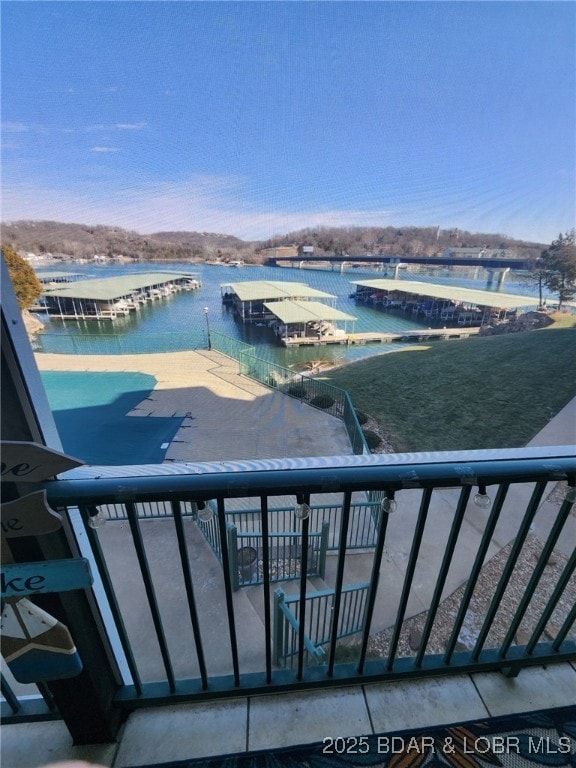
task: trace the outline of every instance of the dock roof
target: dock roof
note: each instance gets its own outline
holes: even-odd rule
[[[510,309],[518,307],[537,305],[538,301],[537,297],[471,289],[415,281],[388,279],[377,279],[362,281],[352,281],[353,284],[382,291],[395,291],[434,298],[470,303],[480,306],[484,306],[493,308]]]
[[[312,288],[306,284],[298,282],[266,281],[246,281],[248,282],[230,283],[226,283],[221,285],[231,288],[242,302],[249,301],[259,301],[288,299],[321,298],[336,298],[334,295]]]
[[[281,322],[287,325],[294,323],[302,323],[319,321],[340,320],[356,320],[356,317],[317,301],[282,300],[263,304],[271,312],[278,317]]]
[[[35,273],[37,278],[41,281],[71,278],[69,279],[82,277],[82,273],[63,271],[36,271]]]
[[[152,272],[126,276],[94,279],[84,280],[66,284],[61,287],[50,289],[50,296],[59,296],[69,298],[100,300],[111,300],[128,295],[134,291],[168,283],[177,280],[192,277],[191,273],[161,272]]]

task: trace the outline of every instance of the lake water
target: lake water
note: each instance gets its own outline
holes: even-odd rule
[[[68,321],[43,317],[46,327],[40,338],[39,349],[49,352],[63,352],[81,354],[116,354],[138,352],[176,351],[207,346],[206,307],[210,329],[256,346],[258,356],[288,367],[300,368],[309,360],[323,360],[338,364],[392,351],[399,348],[399,344],[387,345],[306,347],[287,349],[279,345],[270,329],[238,322],[221,302],[221,284],[254,280],[297,281],[337,296],[335,307],[357,317],[353,330],[348,322],[348,330],[358,332],[370,331],[391,332],[425,327],[408,317],[386,313],[355,302],[349,295],[355,290],[354,280],[381,278],[387,274],[370,270],[352,269],[342,274],[336,271],[250,266],[241,268],[201,264],[184,265],[155,263],[101,266],[85,264],[58,265],[53,271],[74,271],[89,279],[155,271],[193,272],[203,285],[199,290],[175,294],[170,298],[145,305],[141,310],[112,322],[108,320]],[[481,289],[486,289],[486,273],[479,268],[478,279],[473,279],[474,272],[453,279],[447,269],[435,274],[406,273],[407,279]],[[503,291],[535,297],[535,290],[527,283],[515,282],[508,275]]]

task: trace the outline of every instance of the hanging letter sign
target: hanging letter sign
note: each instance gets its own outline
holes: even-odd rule
[[[1,533],[3,538],[15,538],[25,536],[43,535],[58,530],[62,525],[62,517],[48,506],[45,489],[21,497],[15,500],[1,505]]]
[[[75,558],[29,563],[16,563],[2,566],[0,570],[0,593],[3,598],[67,591],[89,587],[93,580],[88,560],[84,558]]]
[[[59,530],[62,525],[62,517],[48,506],[46,491],[38,490],[1,505],[1,523],[2,567],[0,571],[0,595],[3,601],[0,646],[2,654],[15,679],[22,683],[47,681],[76,676],[82,671],[83,665],[72,638],[66,626],[30,601],[25,595],[59,592],[90,587],[93,580],[88,560],[81,558],[51,560],[29,563],[14,563],[8,540],[28,536],[39,536]],[[84,463],[36,443],[2,442],[1,480],[16,483],[34,483],[46,480],[61,472],[80,466]]]
[[[0,646],[2,654],[16,680],[26,683],[73,677],[82,671],[83,665],[72,638],[66,626],[34,604],[22,595],[65,591],[89,587],[93,580],[88,561],[82,558],[32,563],[16,563],[3,566],[0,572],[1,595],[6,599],[0,622],[1,633]]]
[[[48,448],[42,445],[30,442],[22,442],[2,441],[0,446],[2,455],[0,466],[1,472],[1,482],[38,482],[49,478],[61,472],[83,465],[83,462]]]
[[[82,671],[83,665],[68,629],[60,622],[24,597],[16,602],[7,601],[1,616],[1,652],[15,679],[22,683],[29,683],[74,677]]]

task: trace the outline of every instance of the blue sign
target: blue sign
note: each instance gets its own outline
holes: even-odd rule
[[[23,597],[28,595],[68,591],[90,587],[93,581],[88,560],[84,558],[75,558],[31,563],[19,563],[4,565],[0,572],[0,593],[2,597]]]

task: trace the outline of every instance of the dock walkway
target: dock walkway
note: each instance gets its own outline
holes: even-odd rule
[[[290,337],[281,339],[282,344],[287,347],[301,346],[352,345],[362,345],[374,343],[388,344],[395,342],[420,342],[437,339],[446,340],[460,338],[467,338],[473,335],[478,335],[481,327],[458,327],[456,328],[426,329],[416,329],[391,333],[370,332],[354,333],[336,336],[318,336]]]

